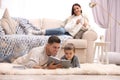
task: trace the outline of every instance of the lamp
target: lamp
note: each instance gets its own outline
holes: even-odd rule
[[[93,8],[94,6],[95,8],[96,4],[95,2],[90,2],[89,5],[89,7]]]

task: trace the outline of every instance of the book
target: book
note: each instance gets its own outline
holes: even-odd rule
[[[48,65],[53,62],[56,64],[60,64],[59,63],[64,67],[62,68],[67,68],[71,67],[71,61],[70,60],[60,59],[56,57],[50,56],[49,55],[48,64]]]
[[[21,70],[26,69],[26,67],[21,65],[16,65],[12,67],[15,69],[23,69]]]

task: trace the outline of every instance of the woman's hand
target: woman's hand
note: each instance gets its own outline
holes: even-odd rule
[[[85,28],[88,24],[85,20],[83,25]]]
[[[87,25],[88,24],[84,23],[83,26],[86,27]]]
[[[80,23],[80,19],[79,18],[76,22],[76,24],[79,24]]]

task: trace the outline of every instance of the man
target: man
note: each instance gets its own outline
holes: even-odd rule
[[[41,68],[45,68],[52,69],[61,68],[62,67],[61,64],[59,64],[55,65],[54,62],[49,65],[47,65],[49,55],[50,56],[56,56],[58,51],[60,47],[61,40],[56,36],[50,36],[46,45],[44,46],[42,46],[34,48],[32,50],[31,49],[29,53],[15,60],[13,63],[18,64],[24,65],[29,68],[37,68],[37,69]]]

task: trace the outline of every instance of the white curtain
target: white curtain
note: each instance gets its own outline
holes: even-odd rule
[[[95,22],[101,26],[101,27],[106,29],[106,34],[105,39],[106,37],[106,42],[110,42],[110,44],[108,46],[109,51],[118,52],[120,52],[120,35],[119,37],[120,31],[120,22],[119,24],[120,18],[120,8],[119,10],[120,5],[118,4],[120,4],[120,0],[91,0],[91,2],[95,2],[96,4],[96,6],[92,8],[94,18]]]

